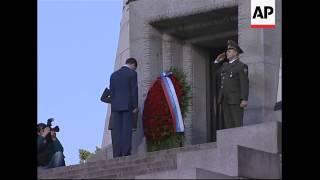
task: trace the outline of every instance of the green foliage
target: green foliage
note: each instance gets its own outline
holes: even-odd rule
[[[92,153],[88,151],[83,149],[79,149],[79,153],[80,163],[81,164],[85,163],[87,159],[89,159],[92,155]]]
[[[149,152],[154,151],[162,150],[167,149],[181,147],[183,146],[183,142],[184,138],[183,134],[180,134],[176,133],[176,134],[169,136],[165,139],[161,141],[157,142],[153,142],[149,141],[147,143],[147,149]]]
[[[80,164],[83,164],[84,163],[91,157],[99,151],[102,149],[100,148],[97,146],[96,145],[96,149],[94,153],[91,153],[90,151],[83,149],[79,149],[79,154]]]
[[[183,119],[185,118],[186,114],[188,111],[188,107],[190,104],[192,96],[191,95],[191,86],[187,83],[186,79],[186,75],[182,72],[177,69],[178,68],[170,67],[169,71],[173,73],[181,84],[182,84],[182,90],[184,95],[183,96],[180,105],[179,103]]]

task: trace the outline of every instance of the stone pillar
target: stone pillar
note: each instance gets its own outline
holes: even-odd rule
[[[239,37],[238,42],[240,46],[245,52],[240,57],[241,61],[247,64],[249,68],[249,97],[248,106],[245,111],[244,116],[244,125],[253,124],[264,121],[275,120],[273,108],[276,101],[277,86],[278,80],[279,66],[281,54],[281,0],[276,0],[276,29],[258,29],[250,28],[251,19],[250,18],[251,7],[250,0],[242,0],[238,1],[239,5],[238,10],[239,15],[238,20]]]
[[[138,44],[136,45],[141,47],[140,51],[134,51],[134,53],[138,58],[140,55],[140,68],[138,73],[141,80],[139,82],[139,106],[140,110],[138,119],[137,137],[135,143],[135,147],[138,154],[142,154],[146,152],[147,151],[146,146],[146,139],[144,135],[142,117],[142,115],[144,107],[144,102],[147,96],[149,89],[151,86],[154,79],[152,74],[160,74],[158,73],[154,73],[154,66],[153,62],[154,58],[158,57],[151,47],[153,47],[153,43],[156,43],[156,41],[153,41],[152,37],[154,34],[154,30],[150,25],[146,24],[144,24],[143,26],[142,24],[143,34],[139,43],[139,41],[133,42]]]
[[[163,61],[163,70],[169,70],[169,69],[172,65],[172,37],[169,35],[165,33],[164,33],[162,37],[162,51],[163,55],[162,53]]]
[[[108,128],[111,112],[111,108],[109,104],[106,106],[107,111],[105,121],[105,125],[104,130],[102,146],[100,147],[106,147],[108,145],[112,144],[111,133],[110,129],[109,131]]]
[[[192,48],[190,44],[184,44],[182,48],[182,69],[186,76],[186,80],[188,84],[192,87],[193,81],[193,72],[192,53]],[[189,106],[188,107],[188,111],[184,119],[185,131],[185,139],[184,144],[187,145],[191,145],[192,139],[192,98]]]
[[[208,102],[209,98],[207,95],[208,87],[207,89],[209,78],[208,80],[209,57],[208,52],[204,49],[196,46],[192,46],[192,55],[191,57],[193,61],[192,68],[192,126],[192,144],[197,144],[206,143],[208,140],[208,119],[209,121],[208,112],[210,109]]]
[[[137,72],[138,74],[139,106],[139,110],[137,129],[133,134],[132,154],[143,154],[146,150],[146,139],[144,136],[142,117],[144,107],[144,103],[148,92],[152,84],[160,74],[163,68],[162,61],[163,61],[162,54],[162,34],[156,29],[152,27],[146,19],[149,16],[144,16],[151,13],[148,12],[151,4],[155,3],[152,1],[140,1],[133,1],[129,4],[130,12],[130,56],[137,58],[138,64]]]

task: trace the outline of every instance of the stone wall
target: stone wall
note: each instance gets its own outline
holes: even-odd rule
[[[280,61],[282,48],[281,33],[281,0],[276,0],[276,29],[256,29],[250,28],[250,0],[241,0],[239,3],[239,7],[238,11],[239,15],[239,24],[238,28],[239,32],[239,44],[244,52],[242,56],[240,56],[241,60],[249,66],[249,97],[248,106],[244,114],[244,125],[259,123],[265,121],[275,120],[276,114],[273,109],[276,102],[278,79]]]

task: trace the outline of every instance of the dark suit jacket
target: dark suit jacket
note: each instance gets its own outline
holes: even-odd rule
[[[138,107],[138,95],[137,76],[137,72],[136,72],[125,66],[124,66],[112,74],[110,78],[110,89],[112,97],[111,100],[111,111],[131,111],[135,108]]]

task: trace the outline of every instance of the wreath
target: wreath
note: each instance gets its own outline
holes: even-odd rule
[[[144,105],[143,116],[142,118],[143,122],[144,134],[146,138],[147,142],[147,147],[148,151],[154,151],[178,147],[182,147],[184,138],[184,132],[177,132],[177,125],[184,130],[183,120],[185,117],[191,99],[190,94],[191,89],[189,84],[186,81],[186,75],[174,68],[170,68],[169,71],[166,71],[155,80],[148,92]],[[179,109],[178,113],[174,113],[173,109],[167,94],[163,84],[164,78],[164,74],[169,82],[173,84],[174,91],[170,91],[176,96],[176,102],[178,101],[179,106],[174,110]],[[179,113],[181,118],[175,118]],[[180,127],[179,124],[177,119],[180,119]]]

